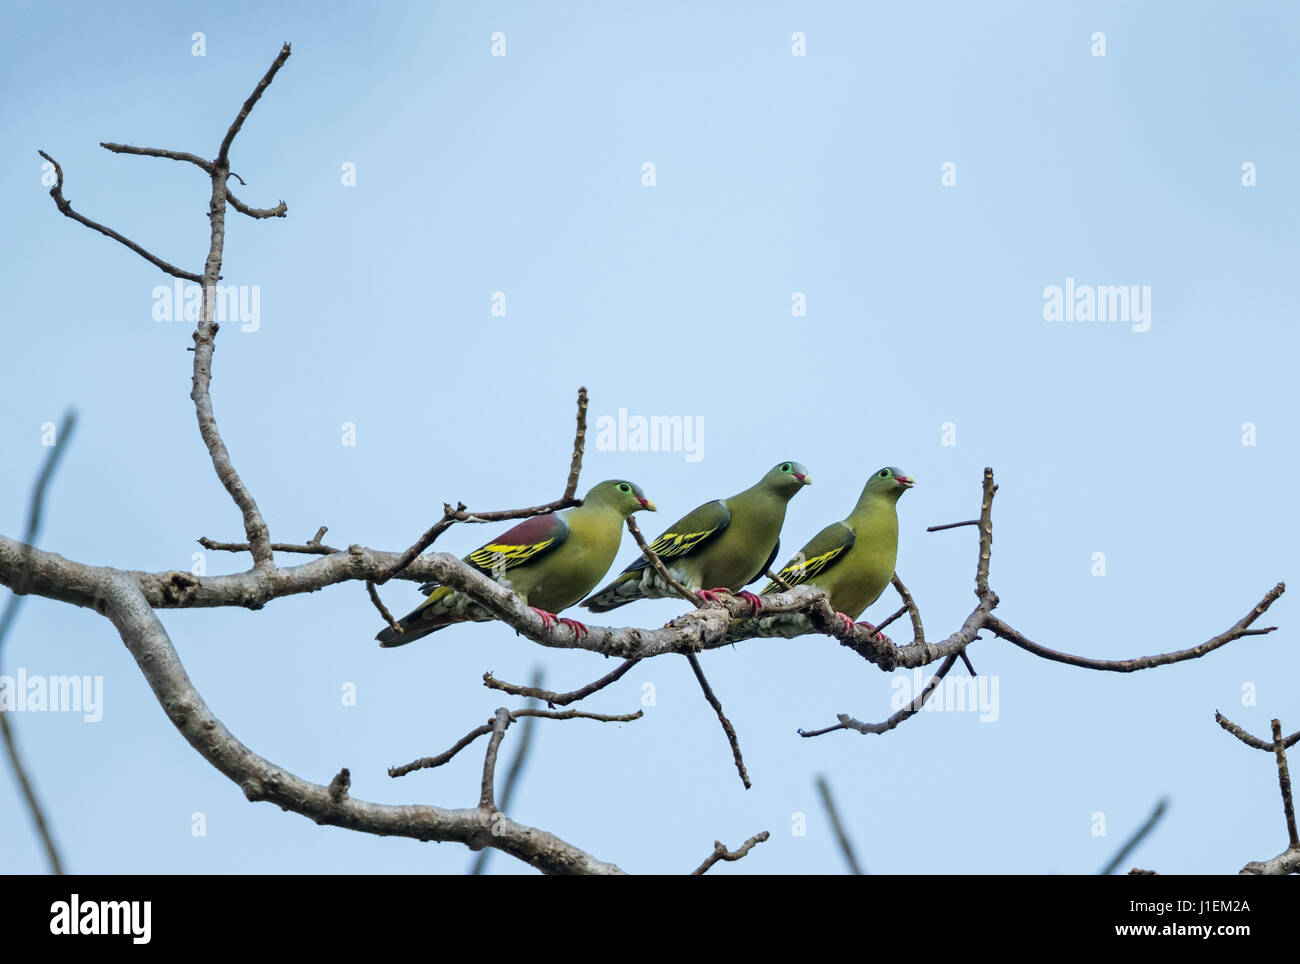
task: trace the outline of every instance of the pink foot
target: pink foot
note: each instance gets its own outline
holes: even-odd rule
[[[530,606],[529,608],[539,615],[543,622],[544,628],[549,630],[559,619],[556,615],[540,608]]]
[[[710,603],[719,601],[721,595],[728,591],[724,588],[718,588],[711,590],[698,590],[695,594],[701,601]]]
[[[739,597],[750,603],[756,613],[763,608],[763,603],[760,597],[752,592],[743,590],[735,594]]]
[[[865,627],[870,633],[875,634],[882,642],[889,643],[892,641],[885,634],[878,631],[874,625],[865,621],[863,621],[856,624],[858,626]]]
[[[837,612],[836,615],[844,621],[846,631],[849,633],[853,633],[857,625],[852,618],[841,612]]]
[[[589,630],[583,623],[577,620],[561,617],[559,622],[568,626],[573,630],[575,639],[582,639],[589,635]]]

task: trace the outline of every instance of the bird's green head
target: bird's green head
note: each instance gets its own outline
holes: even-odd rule
[[[657,511],[657,507],[645,497],[643,490],[637,484],[623,480],[606,480],[593,487],[584,498],[584,505],[604,506],[615,510],[625,517],[641,510]]]
[[[789,499],[804,486],[812,483],[812,479],[806,468],[800,463],[792,461],[786,461],[778,464],[768,471],[760,484],[775,491]]]
[[[863,499],[873,495],[882,495],[897,500],[903,492],[915,485],[915,479],[896,467],[888,466],[880,469],[871,476],[864,488],[862,495]]]

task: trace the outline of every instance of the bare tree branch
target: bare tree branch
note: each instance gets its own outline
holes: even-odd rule
[[[822,729],[806,731],[802,729],[797,731],[801,737],[813,737],[843,729],[852,729],[864,734],[884,734],[919,712],[924,704],[955,664],[958,657],[953,655],[946,658],[919,694],[906,706],[896,712],[883,722],[871,724],[864,723],[847,714],[838,714],[839,723]]]
[[[436,756],[421,758],[405,765],[389,768],[388,773],[390,777],[400,777],[421,769],[435,768],[445,764],[480,737],[494,732],[496,723],[495,719],[477,727],[459,740],[448,750]],[[613,715],[592,713],[576,710],[555,711],[530,708],[524,708],[515,711],[497,710],[507,715],[507,725],[523,718],[532,717],[556,720],[585,719],[601,722],[631,722],[641,718],[644,713],[639,710],[629,714]]]
[[[685,655],[706,699],[715,712],[728,740],[738,774],[745,789],[750,789],[751,785],[744,762],[734,727],[725,714],[721,704],[711,688],[695,654],[688,651]]]
[[[496,759],[506,730],[513,721],[510,713],[504,708],[498,708],[490,725],[491,735],[485,756],[479,804],[479,808],[493,813],[497,810],[494,800],[494,786]]]
[[[500,810],[505,811],[509,810],[519,778],[531,747],[537,716],[526,716],[523,721],[516,751],[506,777],[506,781],[501,793]],[[476,854],[469,873],[476,876],[484,874],[493,850],[486,848]],[[544,677],[540,666],[533,674],[533,688],[539,688]],[[537,699],[530,699],[526,709],[537,709]]]
[[[282,218],[287,216],[287,204],[282,199],[275,207],[263,209],[250,207],[240,200],[226,188],[226,198],[235,210],[254,219],[263,219],[277,217]]]
[[[1221,727],[1249,746],[1263,751],[1274,752],[1275,747],[1273,742],[1266,742],[1252,735],[1216,711],[1215,718]],[[1300,730],[1284,739],[1283,746],[1288,749],[1300,741]]]
[[[1300,739],[1300,732],[1284,739],[1280,719],[1271,720],[1272,740],[1267,742],[1252,735],[1216,711],[1215,718],[1221,727],[1247,745],[1257,749],[1273,753],[1278,771],[1279,785],[1288,834],[1288,847],[1280,855],[1265,861],[1250,861],[1242,869],[1239,874],[1252,875],[1282,875],[1300,872],[1300,837],[1297,833],[1297,825],[1286,753],[1286,749]]]
[[[116,231],[84,216],[73,209],[70,203],[63,195],[63,174],[61,166],[46,151],[38,150],[39,154],[55,167],[56,183],[49,192],[60,212],[73,220],[122,244],[167,274],[185,280],[202,283],[202,276],[181,269],[158,257]]]
[[[1264,875],[1269,876],[1295,874],[1300,873],[1300,850],[1289,849],[1275,857],[1264,861],[1252,861],[1247,863],[1240,872],[1243,875]]]
[[[100,142],[100,146],[114,153],[163,158],[175,160],[194,164],[210,176],[214,173],[214,165],[209,161],[192,153],[120,144],[111,142]]]
[[[54,874],[63,875],[62,862],[45,814],[21,753],[7,712],[0,706],[0,732],[11,765]],[[70,441],[76,422],[76,411],[69,409],[56,430],[55,441],[34,484],[29,502],[28,518],[23,540],[27,546],[34,546],[41,528],[46,493],[63,454]],[[26,574],[31,569],[25,566],[17,581],[12,586],[12,593],[0,615],[0,655],[24,600],[26,589]]]
[[[368,579],[365,583],[370,600],[389,627],[399,634],[403,632],[402,628],[398,622],[384,604],[379,596],[375,582]]]
[[[1279,784],[1282,797],[1289,838],[1289,849],[1294,850],[1300,849],[1300,837],[1297,833],[1297,826],[1290,778],[1280,720],[1274,718],[1271,722],[1273,737],[1273,747],[1279,775]]]
[[[851,842],[844,827],[830,789],[829,785],[824,776],[820,775],[816,779],[816,784],[843,855],[848,865],[851,875],[865,875],[858,861]]]
[[[729,850],[719,841],[715,841],[713,853],[697,868],[690,875],[703,875],[719,861],[736,861],[746,856],[754,846],[769,839],[769,831],[763,831],[747,840],[744,844],[734,852]]]
[[[1285,583],[1278,583],[1256,606],[1229,629],[1199,645],[1184,650],[1121,660],[1099,660],[1062,653],[1037,644],[991,614],[985,624],[987,629],[1017,646],[1045,659],[1092,670],[1128,673],[1201,657],[1226,644],[1247,636],[1269,634],[1277,628],[1248,629],[1285,591]]]
[[[969,520],[960,522],[926,527],[926,532],[932,532],[941,531],[959,527],[974,526],[979,526],[979,520]]]
[[[566,705],[584,698],[606,687],[619,679],[641,660],[633,658],[625,660],[619,667],[605,676],[572,692],[558,693],[543,689],[536,685],[526,686],[498,680],[489,672],[483,673],[484,686],[513,695],[520,695],[546,702],[548,706]]]
[[[1147,836],[1152,832],[1163,816],[1167,808],[1168,798],[1161,798],[1147,819],[1125,842],[1099,874],[1105,877],[1114,874],[1119,867]]]
[[[693,650],[685,650],[685,655],[706,699],[715,712],[727,738],[739,776],[745,789],[752,788],[734,727],[726,716],[721,704],[710,685]],[[629,515],[626,520],[627,527],[644,556],[662,579],[680,596],[698,608],[705,606],[701,598],[674,577],[645,540],[633,518]]]
[[[221,143],[214,167],[219,170],[229,171],[229,152],[233,142],[253,108],[271,83],[278,72],[284,65],[291,54],[291,47],[289,43],[284,43],[277,57],[266,73],[246,100],[237,116],[230,126]]]
[[[550,503],[523,509],[469,514],[463,501],[453,510],[449,504],[444,504],[444,517],[426,531],[417,542],[407,549],[389,569],[373,581],[381,585],[402,572],[415,559],[427,550],[440,535],[456,522],[473,522],[478,523],[519,519],[545,514],[580,505],[581,501],[575,497],[584,452],[588,395],[585,387],[579,387],[577,403],[577,424],[570,470],[564,493],[560,499]]]
[[[626,527],[649,564],[659,576],[677,595],[697,608],[701,608],[704,604],[701,598],[673,576],[657,555],[648,544],[640,531],[635,519],[630,514],[625,521]]]
[[[268,527],[253,496],[235,469],[216,422],[210,394],[211,373],[216,337],[219,327],[215,319],[216,284],[219,279],[223,261],[229,146],[252,108],[290,54],[289,44],[285,44],[275,62],[247,100],[225,137],[211,173],[212,187],[209,214],[211,233],[209,251],[202,278],[203,294],[201,318],[193,335],[195,345],[191,398],[194,403],[199,430],[219,479],[241,512],[255,569],[265,571],[275,568]]]
[[[272,552],[283,552],[303,554],[329,555],[345,551],[340,549],[325,545],[321,541],[324,535],[328,531],[326,526],[321,526],[315,536],[305,544],[271,543]],[[217,542],[205,537],[201,537],[196,541],[205,548],[214,551],[247,552],[250,548],[248,543],[233,543]]]
[[[402,836],[422,840],[457,841],[473,849],[491,845],[547,873],[622,873],[615,865],[601,861],[547,832],[518,824],[499,814],[490,814],[478,807],[454,811],[426,805],[390,805],[371,803],[349,796],[336,800],[329,787],[311,783],[264,759],[242,744],[212,713],[188,677],[164,628],[130,576],[107,570],[95,589],[101,611],[111,619],[170,721],[201,756],[240,787],[249,801],[267,801],[321,823],[384,836]]]
[[[165,158],[194,164],[210,176],[214,176],[216,168],[212,162],[191,153],[153,148],[144,148],[108,142],[101,142],[100,146],[114,153]],[[227,187],[226,198],[237,211],[256,219],[275,217],[285,217],[287,213],[287,204],[282,200],[273,208],[263,209],[253,208],[240,201]],[[231,172],[232,176],[239,177]]]
[[[586,422],[588,403],[588,395],[586,387],[580,387],[578,392],[575,439],[569,475],[561,501],[575,500],[583,458],[585,446]]]
[[[793,586],[776,572],[769,568],[765,571],[764,575],[770,580],[786,591],[793,589]]]

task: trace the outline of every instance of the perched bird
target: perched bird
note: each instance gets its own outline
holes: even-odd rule
[[[641,509],[656,510],[638,485],[624,480],[607,480],[591,488],[581,506],[532,517],[465,557],[464,562],[508,586],[541,617],[548,627],[557,620],[571,627],[576,635],[585,635],[588,629],[575,619],[561,619],[554,614],[576,603],[597,584],[613,563],[620,544],[624,519]],[[463,594],[447,586],[428,583],[419,587],[428,599],[400,621],[401,634],[387,627],[375,637],[385,648],[406,644],[454,623],[491,620],[494,616]]]
[[[736,592],[762,575],[772,564],[779,549],[779,537],[790,498],[813,480],[801,463],[787,461],[774,466],[755,485],[734,496],[704,504],[674,524],[650,545],[672,576],[705,601],[713,601],[721,591]],[[595,613],[603,613],[638,599],[675,596],[674,592],[643,556],[629,566],[615,580],[580,604]],[[762,603],[754,593],[739,592],[759,609]]]
[[[830,602],[850,631],[855,627],[855,619],[874,603],[889,584],[895,571],[898,542],[897,502],[902,493],[914,485],[915,480],[895,467],[885,467],[873,474],[864,487],[855,507],[848,517],[825,528],[803,547],[777,574],[790,586],[809,585],[825,591]],[[787,614],[738,620],[729,635],[781,635],[773,630],[794,620],[807,620],[803,615]],[[763,588],[763,594],[781,593],[785,588],[773,580]],[[870,631],[876,627],[863,622]]]

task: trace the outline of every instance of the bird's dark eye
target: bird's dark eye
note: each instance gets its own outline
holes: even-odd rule
[[[888,469],[883,469],[879,472],[880,477],[888,477],[889,473]]]
[[[630,488],[628,484],[624,483],[619,485],[619,490],[625,493],[629,492]]]
[[[790,463],[786,463],[781,466],[781,472],[790,472],[792,467]]]

